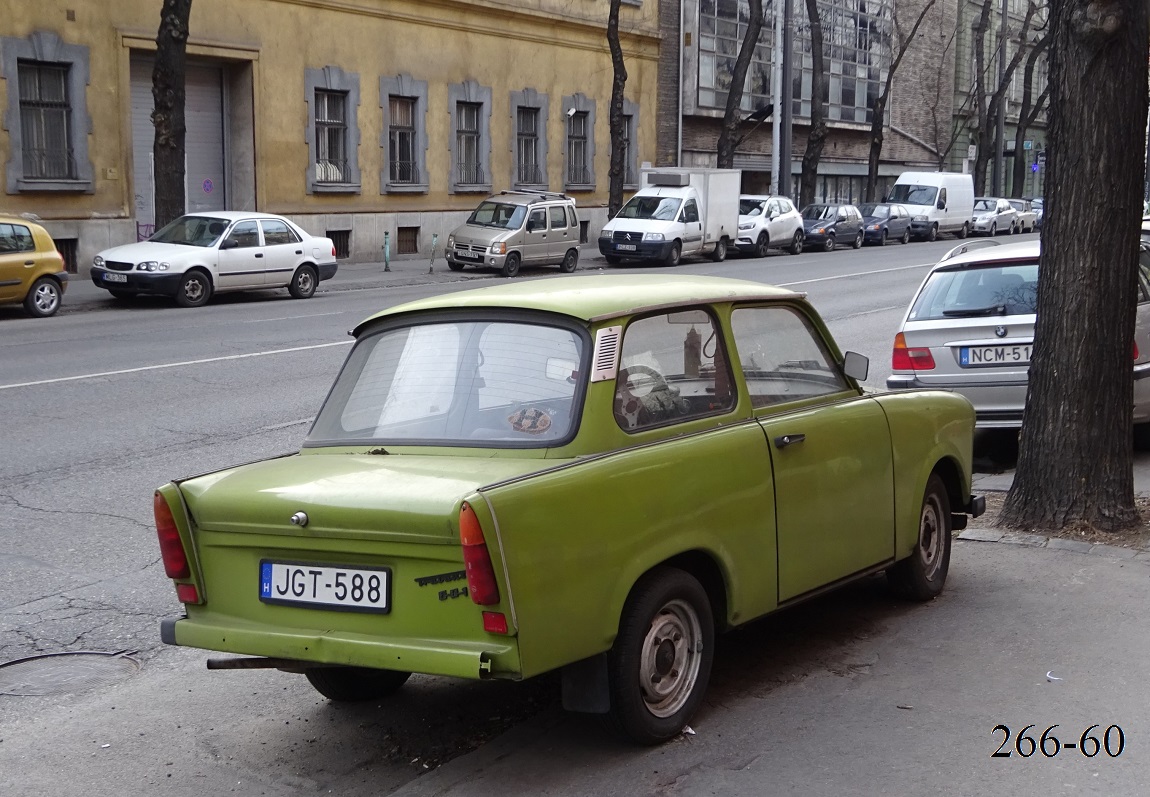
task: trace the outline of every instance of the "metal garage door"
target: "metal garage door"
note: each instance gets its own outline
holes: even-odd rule
[[[189,212],[220,210],[226,208],[223,97],[221,68],[190,63],[187,67],[185,112],[186,136],[185,148],[186,192],[186,205]],[[150,226],[154,220],[154,186],[152,160],[154,129],[150,118],[153,107],[152,92],[152,62],[140,59],[131,61],[131,71],[134,201],[137,223]]]

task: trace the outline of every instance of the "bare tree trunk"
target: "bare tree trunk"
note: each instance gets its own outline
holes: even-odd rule
[[[763,26],[763,13],[762,0],[749,0],[749,10],[748,27],[737,56],[730,87],[727,94],[724,116],[717,144],[717,164],[719,168],[733,168],[735,149],[740,141],[734,137],[742,118],[741,103],[748,69]]]
[[[803,155],[800,179],[799,206],[804,207],[814,201],[818,166],[827,134],[826,115],[826,95],[827,89],[826,66],[823,48],[823,32],[819,15],[817,0],[805,0],[806,8],[811,31],[811,48],[813,69],[810,126],[807,144]]]
[[[927,14],[935,4],[936,0],[928,0],[921,10],[910,32],[906,37],[902,37],[898,21],[897,8],[892,12],[893,16],[894,37],[898,43],[898,49],[889,69],[883,89],[876,99],[871,110],[872,114],[868,163],[868,172],[864,195],[865,202],[877,201],[876,195],[879,161],[884,140],[885,118],[885,111],[895,74],[915,37]]]
[[[972,36],[972,45],[975,57],[975,74],[973,88],[977,122],[978,142],[973,173],[974,191],[976,196],[984,195],[985,191],[986,168],[989,160],[988,146],[984,145],[984,141],[989,141],[989,134],[991,114],[987,104],[988,91],[986,87],[987,79],[985,56],[986,33],[989,27],[989,21],[992,4],[991,0],[983,0],[983,5],[978,19],[974,26]]]
[[[185,101],[186,49],[192,0],[163,0],[153,75],[153,89],[154,109],[151,116],[155,129],[154,149],[155,223],[157,229],[185,213]]]
[[[625,173],[626,140],[625,121],[623,111],[625,83],[628,77],[619,37],[619,19],[621,0],[610,0],[610,6],[607,33],[613,71],[612,89],[609,113],[609,127],[611,143],[609,177],[608,218],[613,218],[623,205],[623,189]]]
[[[1045,103],[1049,94],[1049,83],[1044,88],[1036,101],[1033,96],[1033,75],[1038,59],[1044,56],[1049,46],[1050,36],[1048,32],[1043,38],[1038,41],[1027,57],[1024,73],[1023,98],[1016,130],[1014,147],[1015,155],[1012,172],[1012,197],[1022,197],[1025,183],[1027,165],[1026,158],[1022,156],[1025,137],[1028,130],[1045,107]]]
[[[1144,0],[1052,0],[1048,177],[1052,190],[1044,212],[1035,337],[1016,476],[999,520],[1007,527],[1053,529],[1082,524],[1109,532],[1137,524],[1132,481],[1132,353],[1137,291],[1139,219],[1147,111],[1147,60],[1150,37],[1150,9]]]

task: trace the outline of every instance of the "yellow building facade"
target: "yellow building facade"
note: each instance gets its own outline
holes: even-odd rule
[[[345,258],[378,261],[386,232],[394,254],[430,254],[433,235],[441,241],[487,193],[518,188],[567,192],[575,198],[591,237],[605,221],[610,151],[608,123],[612,70],[606,36],[608,2],[593,0],[194,0],[190,23],[187,100],[187,206],[189,210],[246,209],[285,214],[313,233],[331,235]],[[151,72],[161,0],[111,0],[105,3],[45,0],[14,5],[0,20],[0,163],[4,168],[0,212],[36,214],[82,273],[96,251],[146,235],[153,219]],[[641,162],[654,160],[659,35],[656,0],[623,0],[620,29],[626,64],[627,173],[633,186]]]

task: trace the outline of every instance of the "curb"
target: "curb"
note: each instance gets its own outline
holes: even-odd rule
[[[1065,551],[1073,553],[1105,556],[1118,560],[1131,560],[1150,565],[1150,548],[1127,548],[1101,543],[1092,543],[1037,534],[989,529],[973,529],[967,528],[955,538],[961,541],[1001,543]]]

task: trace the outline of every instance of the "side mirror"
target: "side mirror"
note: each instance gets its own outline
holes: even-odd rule
[[[218,248],[221,250],[226,250],[238,247],[239,243],[237,239],[233,238],[227,238],[220,243]]]
[[[946,209],[946,204],[945,200],[940,199],[937,203],[936,207],[938,208],[936,209],[942,210]]]
[[[845,352],[843,365],[844,373],[849,377],[860,382],[866,380],[869,370],[869,359],[865,356],[852,351]]]
[[[534,231],[537,227],[536,223],[533,219],[528,219],[526,226],[526,232],[530,232]]]

